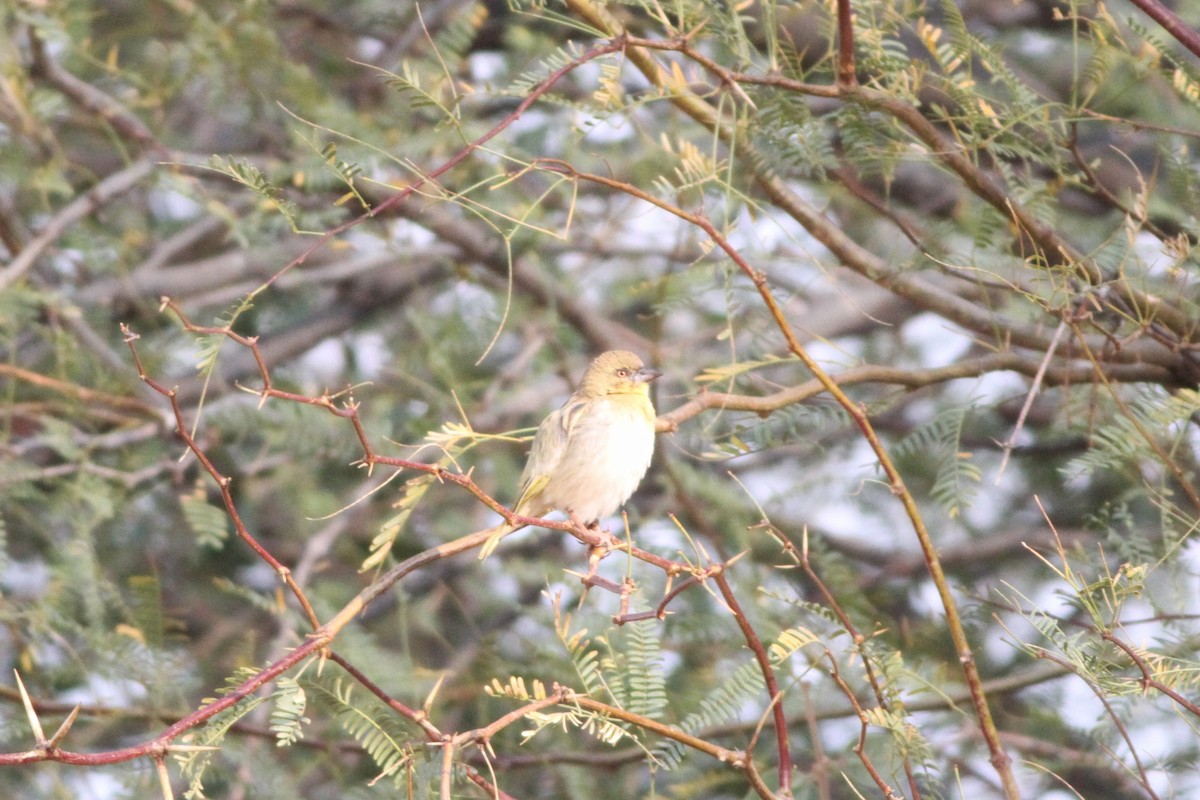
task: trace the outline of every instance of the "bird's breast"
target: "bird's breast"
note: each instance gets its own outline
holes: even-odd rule
[[[638,395],[620,395],[589,400],[589,407],[572,428],[563,456],[542,494],[548,505],[563,510],[570,509],[585,522],[601,519],[614,513],[636,489],[648,468],[653,454],[655,438],[653,409],[648,398]]]

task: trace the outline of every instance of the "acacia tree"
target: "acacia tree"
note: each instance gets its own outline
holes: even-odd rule
[[[1161,3],[702,2],[276,5],[230,0],[210,4],[20,3],[6,8],[0,156],[0,380],[4,389],[0,599],[7,667],[0,783],[12,796],[505,797],[1167,797],[1197,791],[1196,456],[1196,302],[1200,35]],[[531,428],[564,397],[592,353],[630,348],[666,372],[655,397],[661,435],[652,472],[611,532],[511,515],[511,504]],[[480,560],[492,524],[529,523]]]

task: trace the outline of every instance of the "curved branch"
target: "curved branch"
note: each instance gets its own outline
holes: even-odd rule
[[[924,369],[907,369],[873,365],[854,367],[829,377],[840,387],[865,383],[897,385],[914,389],[960,379],[976,377],[993,372],[1011,371],[1032,377],[1038,369],[1038,363],[1015,353],[1005,352],[965,360],[944,367]],[[738,395],[703,390],[696,396],[658,418],[657,427],[659,431],[676,431],[680,423],[711,409],[750,411],[764,416],[788,406],[803,402],[826,391],[825,384],[815,378],[801,384],[764,395]],[[1173,386],[1173,373],[1161,367],[1146,364],[1108,365],[1103,366],[1105,375],[1115,381],[1160,383]],[[1096,377],[1096,367],[1090,364],[1079,364],[1046,369],[1045,383],[1059,385],[1077,385]]]
[[[140,160],[121,170],[106,177],[95,186],[81,194],[52,216],[37,235],[33,238],[7,267],[0,271],[0,293],[26,274],[37,262],[47,249],[73,225],[106,205],[114,199],[135,187],[155,170],[157,164],[150,160]]]
[[[1200,58],[1200,33],[1190,27],[1172,10],[1158,0],[1131,0],[1131,2],[1142,10],[1185,47],[1194,55]]]

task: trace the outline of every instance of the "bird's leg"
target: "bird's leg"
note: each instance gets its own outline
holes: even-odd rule
[[[566,512],[577,532],[577,537],[590,548],[589,552],[596,549],[610,550],[614,548],[611,533],[599,530],[599,521],[595,520],[586,524],[573,510],[568,508]],[[607,535],[608,541],[603,540]]]
[[[570,521],[581,534],[588,533],[595,533],[599,531],[599,520],[594,520],[585,523],[581,517],[571,508],[564,509]]]
[[[599,543],[589,543],[592,548],[602,548],[606,551],[604,555],[612,551],[624,548],[624,542],[610,531],[599,527],[599,520],[594,520],[585,524],[573,511],[568,510],[568,515],[574,524],[601,539]]]
[[[565,511],[576,529],[578,537],[588,546],[588,571],[583,574],[572,571],[567,571],[580,578],[585,587],[598,587],[617,594],[622,594],[622,586],[612,581],[597,575],[599,563],[613,551],[622,549],[627,545],[608,531],[599,529],[599,520],[586,523],[570,508]]]
[[[594,585],[616,593],[620,593],[620,587],[614,583],[597,575],[599,564],[612,550],[607,543],[588,544],[588,572],[580,578],[584,584],[590,586]]]
[[[587,541],[587,534],[595,534],[599,532],[599,521],[595,520],[585,523],[581,517],[571,508],[566,508],[565,511],[569,519],[580,535],[581,540]]]

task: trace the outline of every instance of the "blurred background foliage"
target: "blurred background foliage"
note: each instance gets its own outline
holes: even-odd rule
[[[355,469],[362,450],[351,426],[318,408],[253,395],[261,377],[249,351],[224,338],[189,333],[160,304],[168,296],[198,325],[225,325],[257,339],[277,389],[354,400],[375,450],[470,471],[486,492],[511,503],[531,427],[563,400],[592,354],[631,348],[665,372],[654,400],[679,428],[660,436],[655,465],[628,508],[632,536],[644,549],[696,563],[748,553],[728,571],[750,623],[778,652],[798,798],[881,796],[854,748],[862,727],[831,666],[868,711],[876,708],[862,658],[880,675],[891,710],[870,717],[866,759],[905,797],[1000,797],[938,601],[909,523],[858,429],[792,355],[753,285],[702,231],[634,196],[640,191],[708,218],[763,276],[806,347],[867,411],[920,507],[949,572],[1002,737],[1025,797],[1184,797],[1198,791],[1197,689],[1197,358],[1196,242],[1200,232],[1200,59],[1131,2],[853,0],[858,88],[836,93],[835,5],[815,0],[628,2],[601,9],[588,2],[110,2],[8,0],[0,57],[0,663],[20,673],[48,722],[84,703],[64,748],[98,752],[141,742],[304,639],[308,629],[273,573],[236,538],[216,487],[174,435],[169,403],[141,382],[118,325],[129,324],[150,377],[178,390],[189,430],[224,475],[248,530],[296,574],[323,620],[343,606],[379,568],[499,520],[464,490],[414,475]],[[339,636],[336,649],[370,679],[450,732],[485,726],[519,704],[483,686],[515,676],[584,689],[733,749],[747,746],[770,704],[732,615],[709,585],[680,593],[664,619],[613,626],[617,597],[581,587],[585,548],[556,530],[513,535],[486,562],[459,555],[408,577]],[[442,753],[333,665],[294,672],[227,732],[212,724],[194,741],[219,741],[222,749],[169,762],[176,788],[218,797],[436,796]],[[741,773],[634,727],[610,746],[576,719],[525,720],[460,758],[514,797],[748,797]],[[0,771],[8,797],[141,797],[159,790],[146,761],[100,768],[39,764]],[[547,75],[621,30],[664,46],[623,51],[574,67],[513,124],[405,201],[380,205],[502,123]],[[868,640],[862,653],[771,531],[810,548],[816,571]],[[666,586],[662,572],[613,554],[601,574],[637,581],[631,611],[654,610]],[[8,754],[32,747],[17,690],[3,689],[0,740]],[[771,781],[777,756],[769,722],[752,752]],[[548,158],[624,184],[628,192],[547,169]],[[453,796],[486,796],[456,771]],[[1194,32],[1198,8],[1171,2]],[[380,210],[324,240],[322,232]],[[662,68],[647,76],[633,51]]]

